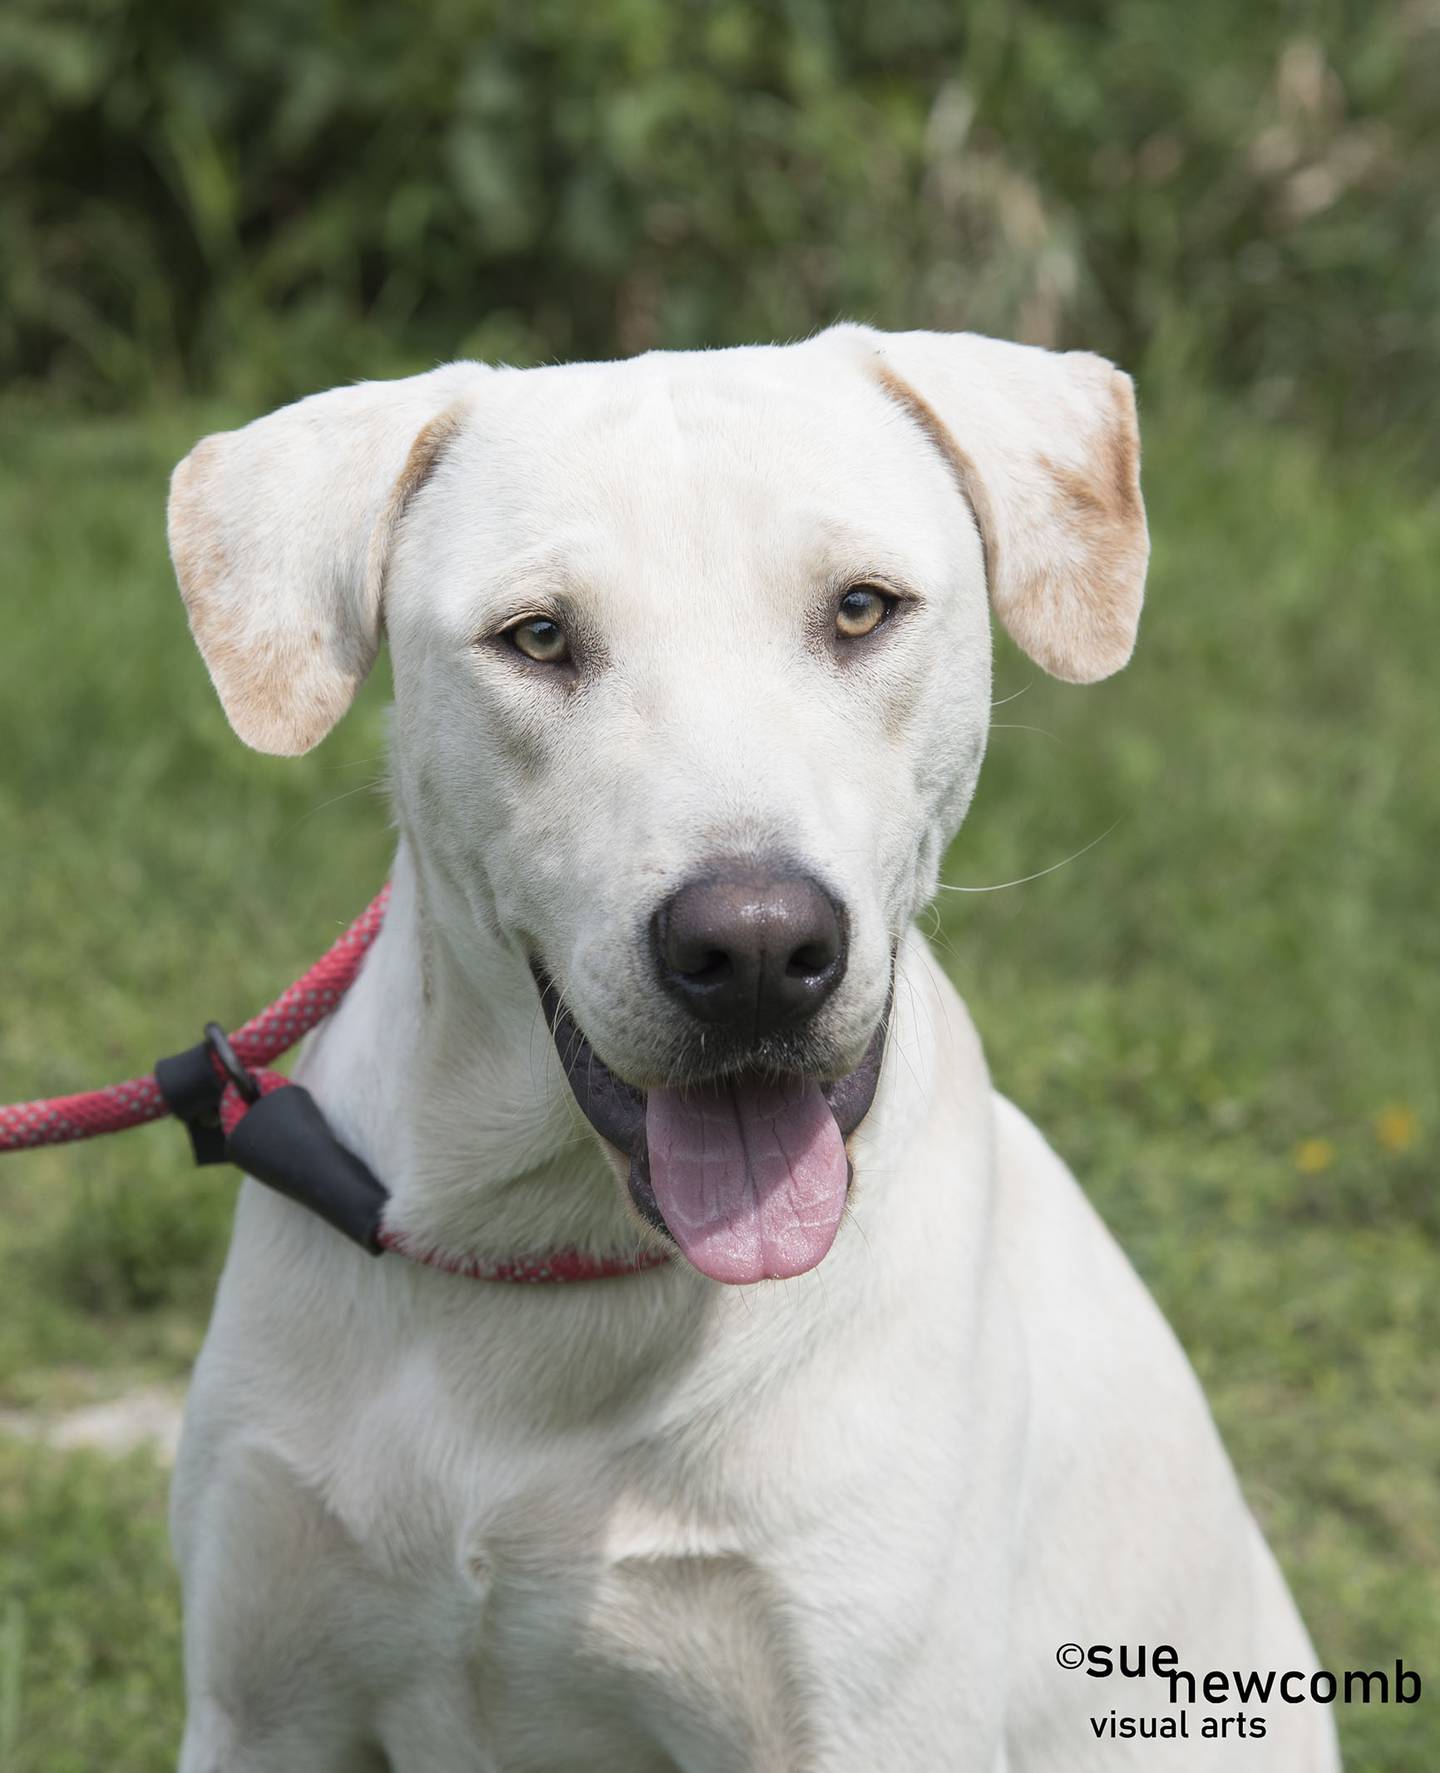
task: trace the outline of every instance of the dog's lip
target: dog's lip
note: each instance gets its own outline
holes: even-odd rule
[[[581,1028],[564,1005],[550,975],[537,959],[530,962],[544,1013],[571,1091],[593,1128],[630,1160],[629,1187],[634,1204],[646,1221],[667,1237],[669,1233],[651,1187],[646,1129],[646,1091],[621,1079],[596,1053]],[[887,1001],[859,1066],[839,1078],[819,1086],[845,1140],[860,1126],[874,1101],[884,1054],[893,997],[893,962]]]
[[[540,994],[542,1007],[563,1068],[575,1098],[595,1129],[626,1155],[633,1157],[637,1146],[644,1144],[646,1099],[644,1091],[624,1081],[596,1055],[586,1036],[564,1005],[550,977],[541,964],[532,959],[531,966]]]

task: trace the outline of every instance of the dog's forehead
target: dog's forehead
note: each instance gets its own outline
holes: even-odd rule
[[[552,366],[504,373],[494,381],[496,410],[577,451],[611,448],[627,440],[648,450],[741,447],[751,456],[773,436],[776,448],[849,417],[863,424],[865,413],[874,411],[879,389],[849,365],[820,352],[817,340],[802,346],[757,346],[705,351],[652,352],[627,360]]]
[[[861,370],[812,344],[653,354],[619,362],[500,372],[486,383],[456,448],[456,466],[467,503],[505,555],[563,549],[567,537],[601,549],[704,548],[724,539],[732,546],[842,547],[909,533],[914,547],[934,528],[937,503],[952,508],[957,494],[944,465],[905,413]]]

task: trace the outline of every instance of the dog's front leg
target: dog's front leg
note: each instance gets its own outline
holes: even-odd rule
[[[376,1743],[375,1708],[387,1666],[383,1600],[361,1554],[320,1498],[270,1450],[230,1439],[219,1445],[198,1445],[193,1437],[181,1453],[172,1525],[185,1590],[187,1722],[178,1773],[381,1773],[387,1764]]]
[[[388,1763],[380,1752],[342,1730],[338,1736],[328,1724],[317,1733],[313,1720],[293,1720],[259,1739],[247,1738],[245,1728],[212,1701],[192,1702],[180,1755],[178,1773],[300,1773],[387,1773]]]

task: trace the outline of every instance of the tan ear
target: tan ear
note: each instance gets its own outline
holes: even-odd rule
[[[346,710],[375,660],[381,632],[381,594],[391,538],[401,515],[455,431],[469,396],[488,369],[459,362],[413,378],[347,387],[310,397],[233,432],[206,437],[180,464],[172,477],[168,517],[171,555],[194,635],[233,728],[247,743],[262,751],[295,756],[319,743]]]
[[[1132,652],[1139,620],[1149,548],[1139,481],[1139,439],[1132,382],[1105,360],[1087,353],[1057,353],[968,334],[886,333],[847,324],[822,335],[850,351],[944,456],[972,507],[984,546],[990,596],[995,613],[1015,641],[1049,673],[1072,682],[1093,682],[1123,667]]]

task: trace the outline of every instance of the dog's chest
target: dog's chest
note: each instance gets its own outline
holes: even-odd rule
[[[801,1763],[807,1732],[801,1670],[809,1659],[786,1617],[783,1586],[763,1566],[742,1553],[650,1552],[640,1556],[572,1565],[549,1578],[498,1573],[487,1599],[475,1663],[483,1712],[494,1722],[498,1747],[508,1747],[522,1765],[529,1747],[538,1765],[560,1765],[581,1740],[608,1751],[615,1765],[636,1768],[676,1764],[742,1768],[793,1767]]]
[[[610,1473],[597,1467],[588,1486],[533,1484],[525,1495],[474,1503],[423,1551],[412,1535],[403,1553],[408,1570],[392,1566],[393,1630],[407,1643],[406,1674],[381,1728],[399,1746],[413,1739],[414,1717],[424,1713],[430,1733],[445,1713],[455,1743],[485,1744],[497,1769],[613,1768],[638,1773],[676,1768],[790,1769],[808,1764],[819,1659],[784,1561],[692,1514],[683,1519],[639,1500]]]
[[[379,1722],[398,1769],[421,1719],[428,1738],[443,1724],[457,1768],[648,1773],[683,1767],[716,1772],[840,1765],[826,1751],[847,1715],[876,1703],[865,1696],[880,1662],[904,1667],[922,1654],[914,1605],[938,1574],[902,1510],[854,1506],[854,1472],[836,1455],[798,1484],[788,1460],[760,1467],[712,1449],[703,1477],[676,1456],[591,1442],[587,1452],[524,1458],[511,1446],[492,1459],[472,1442],[463,1461],[434,1458],[436,1449],[397,1437],[344,1462],[346,1473],[367,1472],[364,1501],[331,1491],[330,1499],[384,1590],[387,1629],[401,1667]],[[482,1742],[493,1760],[472,1758]]]
[[[291,1544],[273,1525],[288,1520],[313,1556],[303,1620],[265,1611],[269,1641],[288,1636],[302,1659],[323,1643],[328,1682],[343,1682],[345,1715],[373,1734],[397,1773],[610,1773],[905,1766],[896,1745],[954,1668],[937,1670],[938,1620],[957,1565],[969,1565],[969,1587],[996,1546],[960,1548],[956,1523],[993,1517],[960,1483],[966,1414],[936,1392],[948,1355],[897,1370],[885,1336],[847,1337],[842,1321],[816,1350],[756,1334],[673,1362],[646,1344],[627,1372],[602,1338],[573,1336],[522,1371],[514,1343],[492,1334],[399,1337],[366,1326],[339,1382],[301,1384],[293,1365],[256,1365],[255,1405],[270,1421],[262,1541]],[[255,1579],[256,1592],[297,1584],[288,1553],[285,1566]]]

